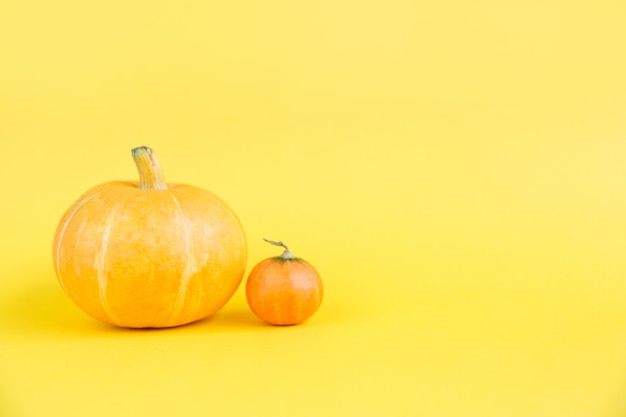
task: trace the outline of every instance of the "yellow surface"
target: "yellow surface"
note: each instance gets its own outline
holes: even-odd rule
[[[0,257],[0,417],[73,416],[236,416],[621,417],[626,415],[626,3],[622,1],[335,1],[53,1],[6,0],[0,4],[0,170],[2,185]],[[194,325],[162,331],[123,331],[94,321],[71,303],[56,281],[51,263],[51,243],[55,227],[65,209],[90,187],[106,181],[137,179],[129,149],[148,144],[158,152],[167,180],[204,187],[220,195],[239,215],[249,238],[250,265],[279,253],[261,238],[285,239],[294,253],[317,267],[325,281],[325,301],[316,315],[303,325],[285,328],[264,326],[246,307],[243,286],[218,314]]]

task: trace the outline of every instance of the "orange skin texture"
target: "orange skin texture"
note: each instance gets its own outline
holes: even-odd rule
[[[297,258],[289,259],[284,259],[280,257],[274,257],[262,261],[253,268],[249,275],[246,285],[246,295],[249,306],[255,315],[266,322],[276,325],[290,325],[297,324],[311,317],[320,307],[323,297],[323,285],[319,274],[312,265],[302,259]]]
[[[66,294],[82,309],[95,318],[121,327],[142,328],[157,328],[178,326],[205,318],[219,310],[232,296],[240,284],[246,268],[246,242],[241,224],[230,208],[214,194],[199,188],[187,185],[168,185],[163,189],[140,189],[138,182],[110,182],[92,188],[68,209],[58,225],[53,244],[53,262],[58,280]]]

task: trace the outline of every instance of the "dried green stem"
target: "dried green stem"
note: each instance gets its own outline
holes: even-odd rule
[[[142,146],[132,149],[132,156],[137,167],[140,179],[139,189],[147,190],[165,190],[167,187],[159,161],[156,155],[150,147]]]
[[[274,241],[267,239],[269,238],[263,237],[264,240],[272,245],[277,246],[284,248],[284,252],[283,253],[280,257],[283,259],[293,259],[295,258],[293,254],[291,253],[286,245],[283,241]]]

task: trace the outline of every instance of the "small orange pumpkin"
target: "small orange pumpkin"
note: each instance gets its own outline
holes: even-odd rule
[[[122,327],[141,328],[157,328],[178,326],[205,318],[220,309],[232,296],[242,280],[246,266],[246,243],[242,226],[233,211],[220,199],[212,193],[190,185],[166,184],[156,155],[149,147],[139,147],[131,151],[139,172],[140,182],[109,182],[92,188],[67,210],[56,230],[53,247],[53,262],[58,280],[66,294],[83,310],[97,319]]]
[[[266,259],[257,264],[250,272],[246,285],[246,296],[249,305],[254,314],[261,319],[273,325],[290,325],[297,324],[311,317],[320,307],[323,297],[323,284],[320,276],[314,267],[303,259],[294,257],[283,241],[277,242],[265,239],[270,244],[283,247],[284,251],[282,255]]]

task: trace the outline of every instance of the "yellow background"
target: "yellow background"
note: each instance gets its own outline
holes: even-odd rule
[[[619,417],[626,413],[626,2],[617,1],[353,1],[113,1],[107,2],[6,0],[0,3],[0,347],[0,415],[10,417],[69,416],[342,416]],[[219,194],[239,215],[249,239],[249,266],[279,252],[260,238],[284,239],[295,253],[315,265],[324,279],[327,295],[319,312],[303,325],[283,329],[264,325],[248,310],[242,288],[216,316],[193,325],[161,331],[128,331],[100,324],[75,307],[59,288],[51,264],[51,243],[56,224],[67,207],[91,186],[110,180],[137,178],[129,149],[146,144],[158,152],[167,180],[198,185]]]

